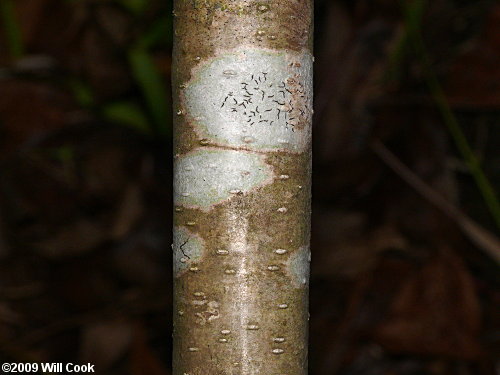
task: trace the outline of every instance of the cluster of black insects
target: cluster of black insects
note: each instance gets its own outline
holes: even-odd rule
[[[291,90],[295,90],[295,94],[304,101],[305,95],[305,91],[303,85],[299,83],[297,88],[293,89],[283,81],[275,85],[268,83],[267,74],[269,73],[263,72],[256,75],[252,73],[251,78],[248,82],[241,82],[239,97],[236,97],[234,92],[229,92],[225,97],[220,108],[226,107],[232,112],[238,113],[242,115],[246,118],[246,122],[251,126],[255,124],[265,124],[272,126],[276,121],[280,120],[285,122],[285,128],[295,132],[295,126],[299,123],[300,116],[305,116],[307,108],[307,103],[304,103],[304,108],[294,108],[292,97],[294,94]]]

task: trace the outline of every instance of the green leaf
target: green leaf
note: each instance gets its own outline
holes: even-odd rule
[[[94,103],[94,96],[92,90],[89,85],[84,82],[80,80],[75,78],[70,78],[68,84],[69,88],[70,88],[77,103],[82,107],[86,108],[91,107]]]
[[[115,102],[107,105],[102,108],[102,114],[108,121],[127,126],[135,129],[144,134],[151,134],[151,127],[143,111],[136,103],[123,101],[124,102]]]
[[[20,27],[18,22],[13,3],[11,0],[0,0],[0,15],[3,25],[10,55],[15,59],[21,58],[24,54],[24,47],[22,39],[22,35]]]
[[[145,34],[141,38],[138,43],[142,48],[147,49],[161,45],[165,45],[170,46],[172,43],[172,16],[165,16],[157,20]]]
[[[147,50],[141,47],[136,47],[129,51],[128,57],[133,76],[137,84],[140,88],[149,111],[154,121],[157,132],[164,136],[168,134],[171,122],[171,117],[170,102],[168,99],[168,92],[162,76],[153,61]]]
[[[120,3],[131,12],[137,15],[141,14],[145,11],[149,3],[149,0],[121,0]]]

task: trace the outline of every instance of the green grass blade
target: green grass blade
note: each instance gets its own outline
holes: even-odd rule
[[[493,186],[484,172],[479,161],[462,130],[458,121],[449,104],[443,89],[437,77],[432,68],[432,64],[423,38],[421,33],[422,25],[422,19],[426,4],[425,0],[414,0],[410,2],[404,2],[403,8],[407,32],[417,57],[420,61],[424,69],[426,84],[430,92],[448,130],[457,148],[465,162],[498,228],[500,228],[500,202]]]
[[[24,47],[22,39],[22,35],[20,27],[17,18],[12,0],[0,0],[0,12],[1,20],[3,24],[6,39],[8,46],[9,52],[12,58],[17,59],[24,55]]]
[[[136,82],[140,88],[149,111],[154,121],[157,132],[163,136],[167,136],[171,127],[171,111],[167,88],[159,71],[147,50],[141,47],[136,47],[129,51],[129,61],[133,76]]]
[[[136,103],[130,102],[116,102],[108,104],[102,108],[102,114],[108,121],[133,128],[143,134],[150,135],[151,133],[151,128],[147,118],[141,108]]]

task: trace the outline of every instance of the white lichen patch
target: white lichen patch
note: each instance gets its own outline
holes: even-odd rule
[[[294,152],[301,152],[307,148],[311,138],[312,94],[312,55],[306,51],[300,53],[259,49],[245,46],[233,51],[221,53],[193,70],[191,79],[183,93],[183,103],[187,114],[194,125],[200,139],[210,139],[213,144],[236,147],[259,151],[271,151],[282,150]]]
[[[205,210],[232,197],[247,193],[252,190],[272,182],[273,174],[271,167],[266,163],[262,155],[249,152],[209,148],[200,148],[178,158],[175,163],[175,177],[174,202],[176,206],[180,205],[191,208],[200,208]]]
[[[211,301],[206,304],[206,308],[201,312],[195,313],[196,318],[196,322],[201,325],[205,325],[207,323],[220,318],[219,308],[220,306],[218,302],[216,301]]]
[[[293,253],[290,256],[287,263],[287,271],[296,287],[303,287],[309,283],[310,263],[310,250],[309,246],[303,246]]]
[[[204,242],[201,237],[182,226],[174,226],[173,233],[173,258],[174,276],[178,277],[186,271],[198,264],[202,258],[205,250],[204,246]]]

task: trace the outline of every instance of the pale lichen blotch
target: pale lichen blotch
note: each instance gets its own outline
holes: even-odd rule
[[[213,144],[241,148],[258,151],[285,151],[297,153],[306,150],[310,144],[312,107],[312,55],[305,51],[301,53],[270,50],[243,46],[235,50],[219,54],[193,70],[192,77],[182,94],[182,102],[199,138],[212,140]]]

